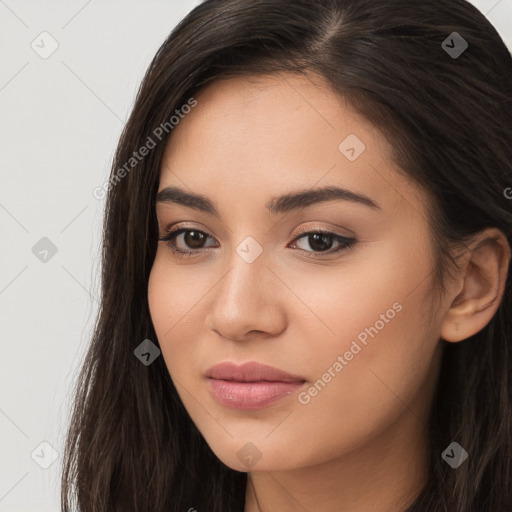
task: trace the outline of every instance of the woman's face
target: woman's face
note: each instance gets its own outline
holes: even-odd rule
[[[238,471],[300,468],[353,454],[378,456],[393,447],[392,438],[404,446],[421,438],[437,376],[442,315],[432,321],[428,317],[433,266],[426,219],[427,202],[420,190],[398,173],[391,160],[390,147],[379,131],[352,110],[329,87],[289,74],[246,79],[236,78],[214,82],[197,95],[197,104],[174,129],[165,152],[158,191],[178,187],[182,192],[161,194],[156,206],[160,233],[187,228],[169,242],[160,241],[150,277],[148,293],[150,312],[165,362],[185,408],[213,451],[225,464]],[[223,362],[264,364],[296,376],[285,385],[282,377],[269,374],[218,375],[216,380],[206,375],[213,366]],[[326,188],[346,189],[347,193],[319,193]],[[172,250],[192,251],[190,258]]]

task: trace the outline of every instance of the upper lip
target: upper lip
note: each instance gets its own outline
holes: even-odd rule
[[[251,361],[240,365],[230,362],[225,362],[215,365],[206,372],[206,376],[210,378],[223,380],[245,382],[258,382],[262,381],[281,382],[306,382],[303,377],[291,374],[270,366]]]

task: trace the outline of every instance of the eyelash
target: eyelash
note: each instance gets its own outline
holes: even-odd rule
[[[328,235],[332,236],[335,242],[340,243],[339,247],[333,250],[332,249],[322,252],[309,251],[302,249],[297,249],[302,252],[317,254],[317,256],[307,256],[313,259],[319,259],[326,254],[330,255],[344,251],[350,250],[356,242],[355,239],[346,237],[321,229],[307,231],[306,230],[299,232],[297,236],[291,241],[294,243],[306,236],[315,234]],[[209,249],[199,249],[188,251],[175,248],[175,238],[182,233],[193,231],[205,235],[209,238],[213,238],[206,233],[200,230],[193,228],[183,227],[168,231],[158,240],[166,243],[166,244],[177,257],[193,257],[194,254],[198,252],[203,252]]]

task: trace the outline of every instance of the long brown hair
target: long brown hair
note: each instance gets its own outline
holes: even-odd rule
[[[92,340],[79,377],[67,440],[62,477],[62,511],[187,511],[242,512],[248,474],[230,469],[215,456],[191,420],[179,398],[162,356],[146,367],[133,353],[145,338],[159,346],[148,308],[147,287],[158,239],[155,202],[164,147],[173,130],[170,118],[214,78],[256,73],[313,72],[323,77],[362,115],[380,129],[393,147],[395,162],[429,193],[435,204],[429,219],[436,258],[435,288],[442,291],[445,277],[456,263],[449,248],[488,227],[498,227],[512,246],[511,184],[512,177],[512,57],[496,30],[474,6],[463,0],[207,0],[191,11],[174,29],[151,62],[118,145],[107,195],[103,236],[101,304]],[[503,512],[512,510],[512,287],[509,273],[503,298],[495,316],[483,330],[459,343],[446,343],[430,426],[430,480],[407,512]],[[443,461],[440,454],[455,439],[469,454],[469,461],[455,470]],[[459,56],[452,53],[454,31],[469,45]],[[133,153],[150,142],[155,142],[147,155],[133,162]]]

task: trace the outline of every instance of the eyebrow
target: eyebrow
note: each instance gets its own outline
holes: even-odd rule
[[[382,210],[381,206],[376,202],[363,194],[357,193],[341,187],[331,186],[322,188],[301,190],[273,198],[268,202],[264,204],[271,214],[286,213],[290,211],[305,208],[314,204],[335,200],[342,200],[364,205],[377,210]],[[203,195],[188,192],[181,188],[176,186],[168,186],[159,191],[157,195],[157,203],[179,204],[202,212],[205,212],[220,218],[219,212],[215,204],[207,197]]]

